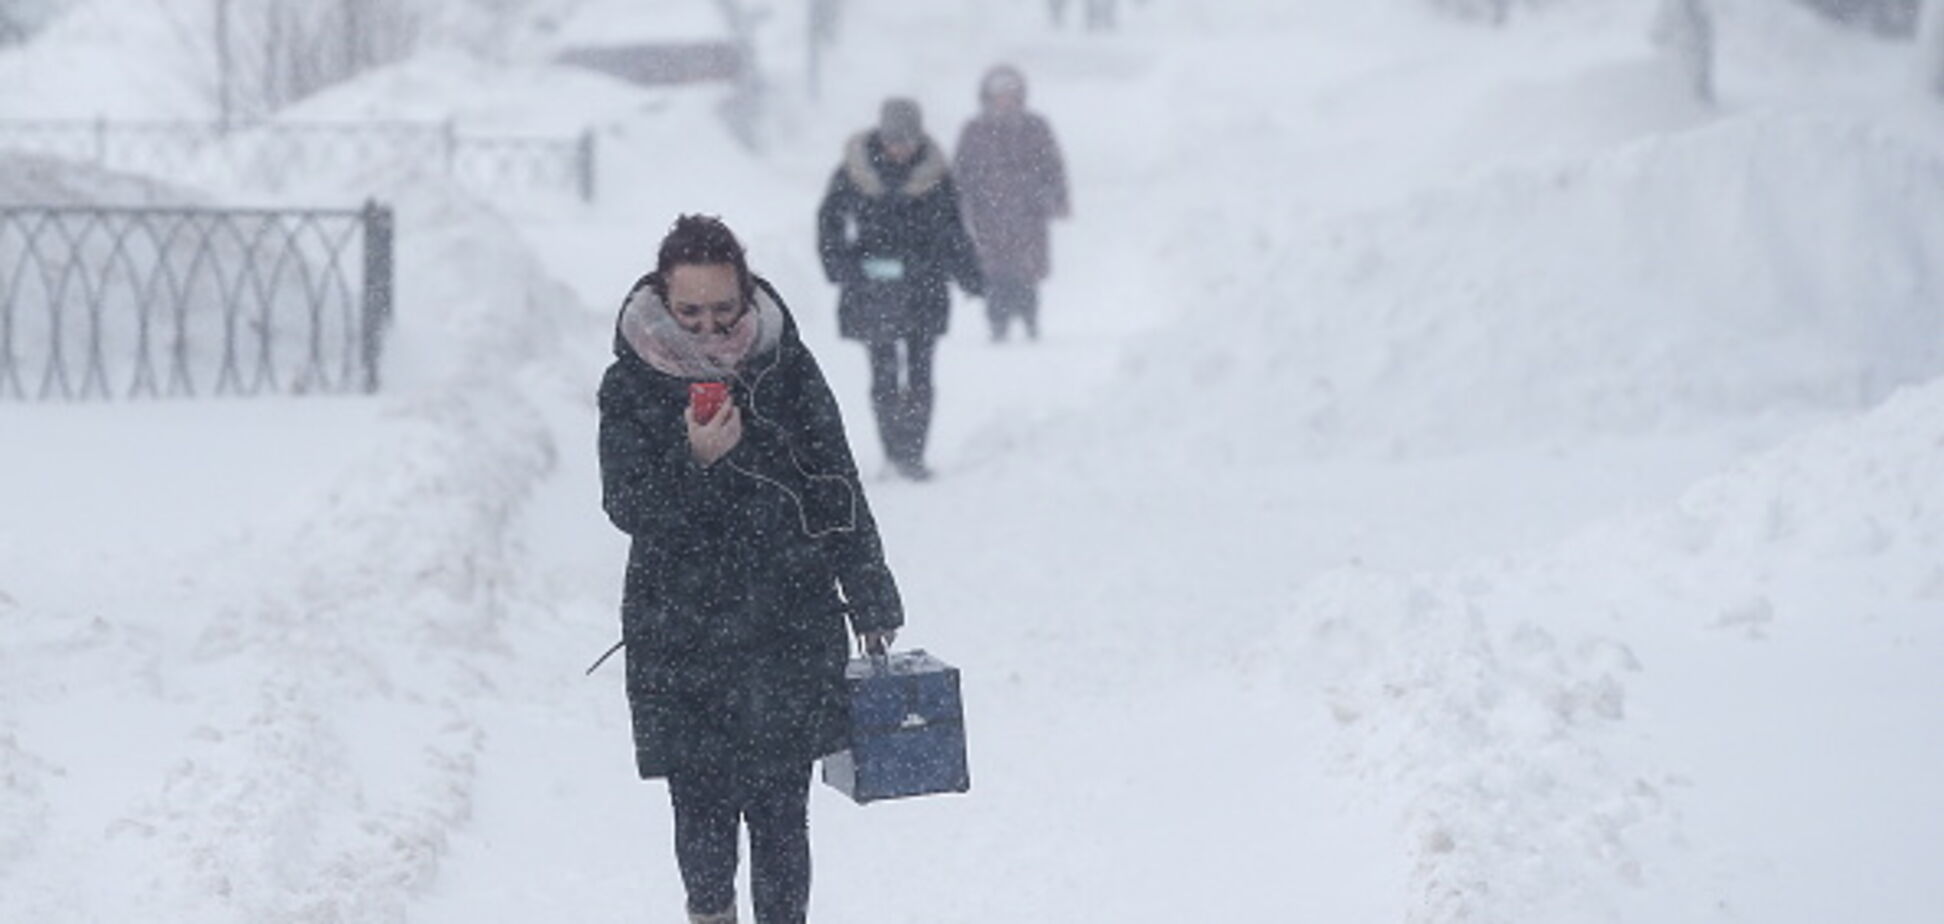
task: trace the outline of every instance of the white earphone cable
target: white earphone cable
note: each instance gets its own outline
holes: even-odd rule
[[[778,480],[738,465],[733,458],[724,458],[732,470],[782,491],[792,500],[798,513],[801,531],[808,537],[814,539],[834,534],[854,532],[857,526],[857,490],[849,478],[839,475],[818,474],[805,466],[798,455],[790,432],[762,413],[759,404],[758,390],[764,379],[781,364],[783,347],[779,345],[774,359],[751,380],[739,371],[733,374],[736,380],[744,385],[748,397],[749,411],[757,421],[773,429],[777,434],[793,466],[807,481],[835,481],[843,487],[847,495],[846,516],[843,523],[822,529],[811,526],[804,498],[789,486]]]

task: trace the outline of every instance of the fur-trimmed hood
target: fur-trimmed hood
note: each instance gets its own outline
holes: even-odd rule
[[[876,131],[866,131],[853,136],[846,145],[844,169],[851,182],[861,193],[870,198],[880,198],[890,191],[872,158]],[[916,198],[928,192],[949,176],[950,164],[930,135],[922,137],[916,161],[908,178],[897,192]]]

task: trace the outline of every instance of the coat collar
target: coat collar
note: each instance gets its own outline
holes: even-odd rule
[[[876,148],[875,131],[867,131],[852,137],[846,146],[844,170],[853,184],[868,198],[882,198],[889,190],[872,159]],[[911,197],[922,196],[940,184],[949,175],[949,165],[943,154],[929,136],[924,136],[916,160],[909,177],[896,192]]]

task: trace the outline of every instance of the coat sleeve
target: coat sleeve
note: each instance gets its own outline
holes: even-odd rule
[[[976,197],[979,184],[974,172],[983,168],[983,152],[978,148],[977,139],[979,135],[975,127],[975,122],[968,122],[961,130],[954,153],[952,165],[952,175],[958,179],[963,195]]]
[[[987,153],[980,143],[982,133],[977,130],[977,122],[966,123],[961,132],[952,167],[952,175],[958,185],[960,204],[967,229],[976,247],[985,243],[980,236],[987,223],[986,217],[991,199],[989,178],[986,173]]]
[[[1037,118],[1034,123],[1036,127],[1037,153],[1034,172],[1043,182],[1043,204],[1047,215],[1064,217],[1070,215],[1071,205],[1067,176],[1062,155],[1049,123],[1043,118]]]
[[[904,624],[901,596],[885,558],[881,539],[848,444],[839,407],[814,357],[805,348],[796,351],[794,376],[801,386],[802,411],[810,421],[805,460],[818,473],[843,477],[854,499],[852,529],[827,536],[829,557],[848,605],[854,632],[891,630]]]
[[[947,270],[967,294],[976,297],[984,296],[985,280],[977,250],[971,239],[966,220],[961,210],[957,185],[950,177],[941,183],[938,221]]]
[[[705,467],[696,462],[688,451],[685,433],[673,426],[655,426],[642,419],[637,398],[618,368],[610,367],[599,389],[599,445],[604,509],[614,526],[631,536],[673,535],[678,530],[697,526],[697,516],[724,504],[726,496],[721,466]]]
[[[859,272],[858,259],[845,235],[845,222],[851,210],[849,184],[840,168],[833,176],[818,209],[817,218],[817,245],[820,260],[827,280],[841,286],[855,283]]]

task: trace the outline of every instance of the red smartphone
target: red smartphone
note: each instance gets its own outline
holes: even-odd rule
[[[729,391],[726,382],[690,382],[689,389],[690,405],[694,419],[701,423],[706,423],[713,419],[728,399]]]

